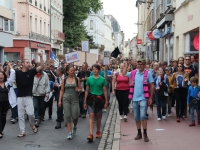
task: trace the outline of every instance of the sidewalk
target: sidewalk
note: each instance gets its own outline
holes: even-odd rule
[[[147,144],[143,140],[137,140],[139,141],[134,140],[134,138],[137,134],[137,130],[134,119],[133,115],[131,112],[128,116],[128,122],[121,121],[121,129],[120,146],[120,150],[134,150],[132,149],[141,150],[147,150],[145,149],[152,150],[193,150],[198,149],[200,141],[200,125],[196,125],[195,127],[190,127],[188,126],[190,122],[189,118],[187,118],[179,123],[176,122],[175,111],[173,107],[173,112],[174,112],[171,117],[167,117],[167,119],[163,121],[157,121],[157,116],[156,109],[154,106],[154,110],[153,114],[149,109],[148,112],[149,116],[147,132],[150,140]]]

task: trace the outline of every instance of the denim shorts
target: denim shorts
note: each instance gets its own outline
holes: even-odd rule
[[[102,114],[102,109],[96,109],[88,105],[87,104],[87,108],[88,114],[93,113],[95,114],[98,113]]]
[[[139,101],[132,101],[133,108],[135,121],[138,122],[138,121],[147,120],[147,115],[146,117],[147,112],[148,102],[147,100],[143,100]]]

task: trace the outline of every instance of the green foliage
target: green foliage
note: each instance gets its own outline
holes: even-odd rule
[[[63,30],[65,34],[65,39],[64,46],[69,48],[80,47],[81,45],[81,41],[84,40],[89,40],[90,42],[90,43],[91,48],[93,44],[94,44],[91,36],[89,36],[84,27],[83,22],[88,17],[89,13],[94,12],[96,13],[97,12],[102,9],[102,2],[99,0],[63,0],[63,11],[64,15],[63,26]]]

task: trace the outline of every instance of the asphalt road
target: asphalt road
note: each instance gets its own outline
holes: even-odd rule
[[[4,136],[0,141],[0,150],[32,150],[36,149],[43,150],[97,150],[100,139],[94,139],[94,143],[88,143],[87,141],[87,137],[89,133],[88,120],[88,114],[86,118],[79,118],[78,124],[77,127],[77,132],[72,141],[67,139],[68,130],[67,132],[67,127],[64,126],[64,121],[62,124],[62,128],[60,129],[55,129],[56,121],[56,103],[54,100],[53,109],[53,117],[52,115],[53,120],[49,120],[47,115],[48,113],[46,109],[46,120],[40,125],[38,134],[33,133],[28,120],[26,120],[26,136],[22,138],[18,138],[17,135],[20,133],[18,125],[18,121],[16,124],[11,124],[10,121],[10,115],[11,117],[10,111],[8,112],[7,119],[7,123],[4,132]],[[105,111],[102,116],[102,120],[101,131],[103,130],[110,108],[108,108],[106,113]],[[95,136],[96,130],[96,124],[95,122],[94,134]],[[113,98],[111,95],[111,99]]]

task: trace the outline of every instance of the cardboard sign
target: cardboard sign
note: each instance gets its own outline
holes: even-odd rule
[[[65,55],[57,55],[57,57],[61,62],[61,60],[65,60]]]
[[[89,41],[82,41],[82,51],[85,52],[89,52]]]
[[[109,65],[110,64],[110,60],[109,57],[104,57],[103,60],[103,65]]]
[[[55,61],[51,59],[49,59],[48,61],[47,59],[47,64],[50,65],[54,65]]]
[[[65,54],[65,58],[67,63],[71,63],[74,62],[79,61],[79,56],[77,52],[72,52],[74,53]]]

